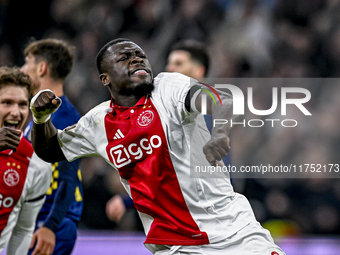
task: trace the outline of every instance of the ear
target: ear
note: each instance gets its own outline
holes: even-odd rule
[[[45,75],[48,72],[49,68],[46,62],[44,61],[42,61],[38,63],[38,74],[40,77]]]
[[[205,77],[205,73],[206,71],[205,67],[201,65],[201,66],[198,67],[195,71],[195,75],[196,75],[195,77],[203,78]]]
[[[102,80],[102,82],[104,86],[108,86],[110,83],[110,79],[107,73],[102,73],[104,74],[100,74],[100,77],[99,75],[101,82]]]

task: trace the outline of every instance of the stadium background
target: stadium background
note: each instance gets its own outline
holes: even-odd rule
[[[69,98],[82,114],[101,102],[110,98],[109,92],[100,83],[94,60],[97,52],[105,43],[114,38],[125,37],[135,41],[147,52],[155,75],[164,70],[169,47],[175,42],[182,39],[195,39],[205,42],[209,47],[211,59],[211,69],[207,76],[217,78],[288,78],[338,78],[340,74],[340,1],[335,0],[120,0],[37,0],[33,2],[25,0],[0,0],[0,65],[21,66],[24,62],[22,52],[31,36],[37,39],[52,37],[65,39],[77,48],[77,59],[71,75],[67,79],[66,92]],[[340,232],[340,179],[310,178],[303,179],[252,179],[235,181],[235,189],[248,197],[260,222],[269,229],[288,254],[339,254]],[[313,103],[310,107],[313,111],[314,126],[302,122],[303,132],[276,132],[275,138],[264,128],[248,133],[236,128],[232,135],[232,162],[241,165],[257,164],[262,158],[268,160],[274,165],[280,162],[290,163],[293,159],[306,163],[339,163],[340,145],[340,102],[337,98],[340,94],[340,85],[335,83],[325,86],[311,87]],[[142,234],[141,227],[134,210],[129,210],[119,224],[110,223],[105,215],[105,203],[112,195],[124,192],[115,173],[100,158],[83,159],[82,165],[85,205],[79,231],[86,236],[91,236],[91,231],[112,230],[115,237],[121,232]],[[257,100],[262,106],[270,105],[271,101],[264,89]]]

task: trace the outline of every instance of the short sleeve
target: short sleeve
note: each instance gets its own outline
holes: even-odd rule
[[[94,150],[94,144],[93,139],[90,135],[90,132],[85,131],[90,128],[90,124],[91,120],[86,115],[80,119],[77,124],[68,127],[63,130],[58,130],[58,136],[59,144],[65,156],[68,161],[72,161],[80,157],[93,154]]]
[[[68,161],[72,161],[79,158],[84,157],[98,156],[97,148],[98,140],[98,133],[105,132],[104,123],[104,118],[108,110],[108,102],[106,102],[94,108],[80,119],[77,123],[62,130],[58,130],[58,139],[60,147]]]

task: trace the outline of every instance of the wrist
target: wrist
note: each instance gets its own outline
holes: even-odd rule
[[[52,114],[48,114],[43,116],[38,117],[33,114],[32,113],[33,121],[33,122],[37,124],[41,124],[46,123],[49,119],[50,121],[51,115]]]
[[[44,227],[48,229],[54,233],[56,233],[59,225],[58,223],[50,220],[51,221],[46,221],[43,225],[42,227]]]

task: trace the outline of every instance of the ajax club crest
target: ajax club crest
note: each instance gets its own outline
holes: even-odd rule
[[[20,177],[17,171],[13,169],[9,169],[7,170],[6,170],[3,176],[4,181],[7,185],[11,187],[17,185],[19,183]]]
[[[141,127],[148,127],[146,126],[150,125],[154,118],[154,112],[151,110],[147,110],[143,111],[138,117],[137,120],[137,124]]]

